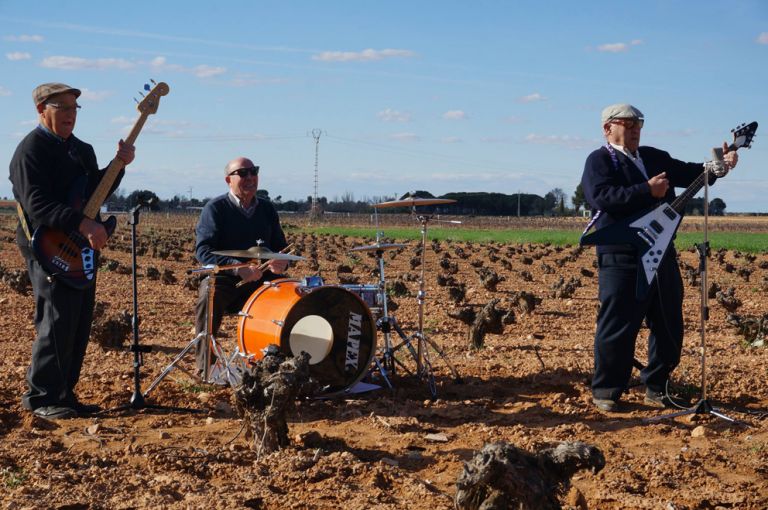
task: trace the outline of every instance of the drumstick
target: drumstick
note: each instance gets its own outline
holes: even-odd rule
[[[287,254],[292,254],[296,251],[295,250],[291,250],[286,253],[286,249],[287,250],[292,247],[293,243],[291,243],[278,253]],[[269,259],[258,266],[257,267],[258,270],[262,271],[267,268],[270,262]],[[245,281],[241,281],[236,284],[236,287],[240,287],[246,283],[250,283]]]

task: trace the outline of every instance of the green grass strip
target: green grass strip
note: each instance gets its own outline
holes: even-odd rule
[[[429,226],[428,239],[484,243],[493,242],[509,244],[537,243],[550,243],[554,245],[577,245],[581,233],[573,230],[535,230],[471,229],[448,228],[440,226]],[[711,249],[716,250],[721,248],[751,253],[768,253],[768,233],[720,232],[710,232],[709,239]],[[340,235],[365,238],[372,242],[376,239],[374,228],[333,226],[315,226],[290,229],[290,231],[330,235]],[[383,229],[384,236],[388,239],[399,241],[421,239],[420,226],[414,226],[414,228],[395,227]],[[701,232],[685,232],[678,233],[675,243],[679,250],[687,249],[704,240]]]

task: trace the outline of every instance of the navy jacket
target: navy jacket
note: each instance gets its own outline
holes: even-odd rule
[[[279,217],[272,203],[266,200],[259,199],[253,215],[248,219],[233,202],[228,193],[209,200],[204,207],[196,227],[196,259],[203,264],[228,265],[246,261],[248,259],[239,259],[212,254],[211,251],[228,250],[244,250],[256,245],[258,240],[262,240],[264,246],[276,252],[286,247],[287,243],[279,222]]]
[[[666,152],[649,146],[641,146],[638,150],[649,177],[644,176],[640,169],[623,153],[616,151],[619,167],[615,169],[608,150],[602,147],[592,152],[587,158],[581,182],[584,194],[593,211],[602,210],[602,214],[594,227],[598,229],[623,219],[635,216],[654,207],[663,201],[670,203],[676,198],[674,187],[688,187],[703,171],[703,163],[687,163],[673,158]],[[654,198],[650,193],[648,179],[665,171],[671,187],[663,199]],[[626,245],[605,245],[597,247],[597,253],[621,252],[634,253],[634,248]]]

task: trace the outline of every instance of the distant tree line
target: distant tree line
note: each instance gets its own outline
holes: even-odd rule
[[[399,197],[391,196],[367,197],[363,199],[355,199],[354,194],[347,192],[330,200],[325,197],[318,197],[318,203],[322,211],[332,213],[372,213],[374,204],[402,199],[406,197],[429,198],[441,198],[457,200],[455,204],[435,206],[437,210],[444,214],[491,216],[566,216],[579,214],[583,207],[589,209],[580,183],[570,198],[570,205],[566,194],[561,188],[554,188],[543,196],[525,193],[508,194],[491,192],[452,192],[437,196],[422,190],[414,191]],[[162,200],[151,190],[136,190],[127,194],[119,188],[108,200],[106,204],[110,210],[127,210],[142,202],[146,203],[153,199],[150,208],[155,211],[169,211],[183,209],[194,209],[203,207],[208,199],[187,198],[177,195],[168,200]],[[267,189],[259,189],[257,194],[260,198],[271,200],[279,211],[296,212],[309,212],[312,206],[312,197],[308,195],[305,200],[282,200],[282,196],[271,198]],[[685,213],[695,215],[703,214],[704,198],[694,198],[687,203]],[[709,202],[709,214],[714,215],[725,215],[726,203],[718,197]],[[381,214],[408,212],[407,208],[379,208]]]

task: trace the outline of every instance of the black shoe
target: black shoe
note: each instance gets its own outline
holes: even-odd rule
[[[102,411],[101,405],[93,404],[85,404],[77,401],[70,406],[76,411],[78,415],[83,416],[88,416],[93,415]]]
[[[658,408],[675,408],[687,406],[690,403],[682,401],[678,398],[672,399],[666,392],[660,391],[656,391],[647,387],[644,402],[647,405]]]
[[[50,405],[48,406],[38,407],[31,412],[36,416],[48,420],[54,420],[75,418],[79,415],[73,408],[62,405]]]
[[[614,412],[618,410],[618,402],[614,400],[610,399],[605,399],[594,397],[592,398],[593,403],[599,410],[607,412]]]

